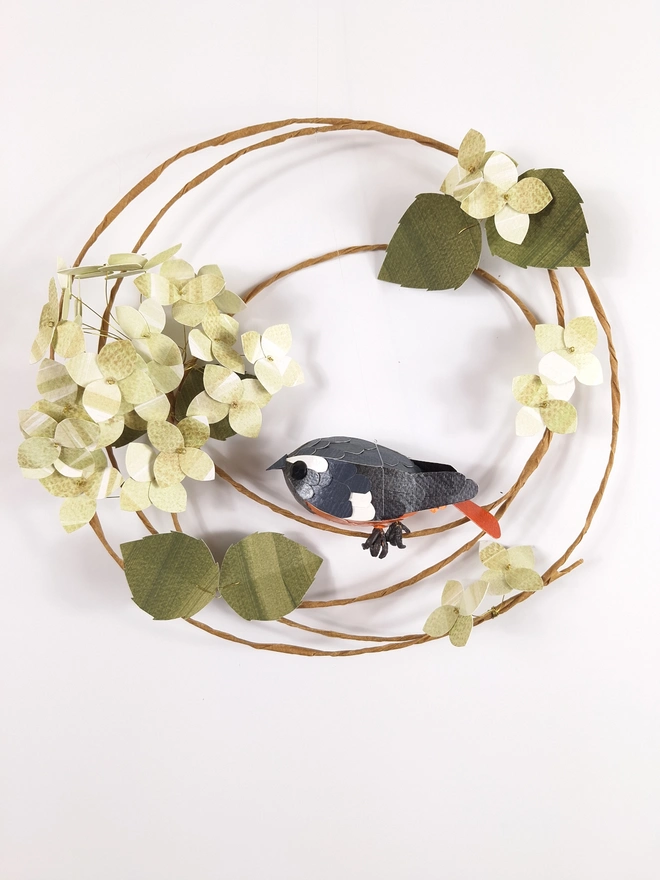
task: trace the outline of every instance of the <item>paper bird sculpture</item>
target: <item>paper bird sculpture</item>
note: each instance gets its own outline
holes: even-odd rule
[[[403,535],[411,532],[401,521],[418,512],[428,510],[434,511],[452,504],[493,538],[500,538],[499,522],[489,513],[471,500],[478,492],[478,485],[449,465],[415,460],[386,447],[356,438],[339,436],[309,441],[271,465],[269,469],[281,469],[288,487],[299,503],[315,514],[339,522],[373,524],[373,532],[363,545],[374,557],[385,558],[389,545],[404,548]]]

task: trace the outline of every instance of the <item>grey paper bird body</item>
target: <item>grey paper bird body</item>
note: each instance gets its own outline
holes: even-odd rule
[[[314,513],[340,522],[372,524],[375,529],[365,546],[375,555],[386,555],[388,543],[403,547],[402,534],[409,531],[401,520],[423,510],[434,510],[453,504],[491,535],[499,537],[499,525],[493,516],[470,500],[478,493],[478,485],[449,465],[415,460],[384,446],[355,438],[338,436],[319,439],[306,443],[273,464],[270,469],[281,469],[290,490],[299,503]]]

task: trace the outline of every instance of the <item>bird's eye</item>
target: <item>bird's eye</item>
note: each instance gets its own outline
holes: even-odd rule
[[[292,479],[298,481],[304,479],[307,474],[308,469],[306,463],[302,461],[298,461],[293,464],[291,472]]]

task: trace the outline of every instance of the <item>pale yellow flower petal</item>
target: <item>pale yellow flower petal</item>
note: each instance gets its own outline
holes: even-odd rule
[[[459,606],[459,611],[461,615],[472,615],[481,603],[486,593],[488,586],[487,582],[482,580],[478,580],[466,588],[462,593]]]
[[[71,533],[79,529],[88,523],[92,518],[96,511],[96,501],[83,495],[77,497],[67,498],[62,504],[59,515],[61,524],[67,533]]]
[[[179,385],[183,377],[184,369],[183,364],[178,364],[174,366],[166,366],[158,363],[154,360],[147,363],[147,371],[150,377],[154,387],[157,392],[168,393],[175,390]]]
[[[182,245],[178,244],[158,253],[146,262],[143,267],[145,270],[153,268],[163,263],[168,260],[178,252]]]
[[[454,190],[456,186],[468,173],[458,164],[455,164],[449,171],[441,184],[440,191],[445,194],[450,196],[454,196]]]
[[[603,381],[603,376],[602,367],[597,357],[591,353],[572,354],[571,360],[576,370],[576,379],[583,384],[590,386],[600,385]]]
[[[505,202],[502,195],[497,187],[493,184],[484,181],[479,184],[476,189],[465,198],[461,203],[462,209],[470,216],[476,219],[482,219],[490,217],[496,214],[504,208]]]
[[[105,378],[117,381],[127,378],[141,363],[141,359],[130,341],[126,340],[112,341],[103,347],[96,358],[98,367]]]
[[[125,424],[125,417],[118,415],[99,424],[100,434],[98,444],[101,447],[113,445],[121,436],[124,430]]]
[[[296,361],[290,360],[283,374],[282,379],[283,385],[287,387],[291,387],[299,385],[304,382],[304,375],[301,367]]]
[[[499,151],[494,151],[489,157],[484,164],[483,170],[484,180],[496,186],[501,193],[507,192],[518,180],[517,168],[515,162],[507,155]]]
[[[179,454],[175,452],[162,452],[156,458],[154,462],[154,478],[159,487],[167,488],[181,482],[185,476],[179,464]]]
[[[535,569],[535,561],[533,548],[530,546],[524,545],[509,548],[508,551],[509,560],[512,566],[518,568],[522,568]]]
[[[211,300],[221,292],[224,288],[224,279],[212,274],[206,274],[194,278],[186,283],[181,290],[181,297],[188,302],[197,303],[207,302]]]
[[[135,441],[128,444],[126,448],[125,464],[127,472],[132,479],[138,482],[150,482],[154,477],[153,465],[157,454],[155,450],[149,445],[145,443]]]
[[[79,449],[63,448],[58,459],[52,463],[56,470],[61,474],[66,477],[76,478],[81,477],[85,479],[93,474],[96,468],[96,463],[92,453],[84,449]]]
[[[137,369],[127,377],[117,383],[125,400],[133,405],[145,403],[155,397],[158,390],[164,390],[156,388],[147,370]]]
[[[211,339],[217,342],[223,343],[229,346],[233,346],[237,338],[239,327],[238,321],[226,314],[217,313],[209,315],[202,320],[202,326],[205,334]]]
[[[535,214],[546,208],[552,199],[552,194],[544,182],[538,178],[532,177],[526,177],[514,184],[507,192],[507,200],[510,207],[519,212],[526,214]]]
[[[464,177],[454,186],[453,197],[462,203],[483,181],[483,174],[480,170],[469,174]]]
[[[215,400],[202,390],[190,403],[187,410],[187,416],[194,417],[202,416],[206,418],[211,424],[215,424],[227,416],[229,409],[229,405]]]
[[[30,362],[35,363],[43,357],[52,340],[59,315],[59,303],[56,285],[54,279],[50,279],[49,288],[48,302],[43,306],[40,317],[39,324],[39,330],[36,338],[33,343],[31,350]]]
[[[544,423],[547,428],[554,433],[564,434],[576,432],[577,424],[577,412],[574,406],[567,401],[559,400],[548,400],[539,410]]]
[[[92,382],[85,388],[82,400],[84,408],[94,421],[102,422],[116,415],[119,410],[122,398],[119,386],[114,382],[103,379]]]
[[[179,291],[175,284],[164,276],[153,273],[147,273],[137,276],[134,280],[135,285],[143,296],[147,298],[154,298],[162,305],[169,305],[177,302],[180,297]]]
[[[73,418],[67,418],[57,425],[54,437],[56,443],[63,447],[72,448],[77,448],[91,450],[95,448],[98,444],[100,436],[100,426],[94,422],[86,420]]]
[[[162,263],[160,269],[160,275],[167,278],[176,285],[180,291],[186,282],[194,278],[195,274],[194,270],[191,264],[184,260],[178,258],[176,259],[170,259]]]
[[[267,328],[262,335],[261,340],[261,345],[265,358],[278,358],[287,354],[291,347],[292,343],[292,336],[290,328],[288,324],[278,324]]]
[[[140,418],[146,422],[157,420],[166,419],[169,415],[171,406],[169,401],[165,394],[161,394],[143,404],[136,404],[135,411]]]
[[[479,132],[471,128],[464,137],[460,145],[458,155],[458,164],[467,171],[472,172],[480,168],[484,158],[486,142],[484,136]]]
[[[189,416],[181,420],[177,426],[181,433],[184,439],[185,447],[202,447],[210,437],[209,420],[202,416],[194,417]]]
[[[564,328],[555,324],[537,324],[535,328],[535,335],[537,346],[542,352],[547,353],[560,350],[565,347],[564,340]]]
[[[220,342],[212,341],[212,353],[214,357],[220,364],[237,373],[241,374],[245,372],[245,368],[241,356],[232,348]]]
[[[36,383],[40,394],[48,401],[62,404],[75,403],[78,392],[78,386],[72,379],[64,365],[49,359],[44,359],[39,366]]]
[[[505,576],[508,583],[513,589],[528,592],[539,590],[544,586],[541,576],[535,571],[528,568],[516,567],[505,572]]]
[[[226,289],[224,289],[214,298],[213,302],[220,311],[229,315],[233,315],[241,311],[245,308],[245,303],[241,297]]]
[[[147,433],[150,442],[155,448],[161,452],[168,452],[172,453],[180,451],[184,448],[185,444],[183,436],[179,428],[167,421],[152,421],[148,423]]]
[[[149,490],[149,496],[152,504],[159,509],[171,513],[180,513],[186,510],[187,496],[186,491],[182,484],[179,483],[172,486],[164,488],[151,483]]]
[[[57,325],[53,340],[54,351],[60,356],[64,358],[70,358],[85,352],[85,343],[84,334],[81,325],[74,321],[64,321]]]
[[[209,481],[215,479],[215,466],[213,461],[207,453],[200,449],[194,448],[187,448],[184,453],[179,456],[179,463],[182,470],[185,475],[198,481]]]
[[[242,379],[243,389],[243,399],[255,402],[262,409],[271,399],[271,395],[261,384],[258,380],[250,378]]]
[[[521,244],[524,240],[527,234],[529,228],[530,222],[529,216],[524,213],[520,213],[512,209],[507,203],[499,212],[495,214],[494,221],[497,232],[504,240],[517,244]]]
[[[188,346],[192,356],[201,360],[209,362],[213,360],[212,341],[201,329],[192,329],[188,336]]]
[[[206,391],[213,399],[222,403],[226,403],[230,404],[239,401],[243,395],[243,391],[241,381],[236,373],[224,367],[211,364],[206,366],[204,370],[204,386]]]
[[[150,486],[150,482],[139,482],[132,479],[127,479],[123,484],[121,488],[120,501],[120,508],[124,511],[135,512],[147,509],[151,504],[149,494]]]
[[[584,316],[573,319],[567,323],[564,333],[564,344],[566,348],[571,349],[577,353],[589,353],[595,348],[598,338],[598,330],[595,320],[589,316]]]
[[[441,600],[442,605],[454,605],[457,607],[460,602],[463,591],[463,588],[461,582],[454,580],[448,580],[443,589]]]
[[[517,414],[515,422],[516,436],[533,436],[544,430],[544,424],[538,409],[526,406],[521,408]]]
[[[283,379],[282,375],[275,364],[265,358],[257,360],[254,366],[256,376],[265,389],[271,394],[277,393],[283,387]]]
[[[568,355],[567,351],[564,349],[559,352],[552,351],[542,357],[539,363],[539,373],[544,382],[551,385],[560,385],[569,382],[576,376],[577,370],[575,366],[564,354]]]
[[[64,476],[57,472],[55,472],[49,476],[40,480],[41,483],[52,496],[59,497],[76,497],[84,492],[88,480],[81,478],[72,479]]]
[[[494,570],[504,570],[509,563],[507,550],[500,544],[496,542],[490,542],[481,547],[479,554],[481,562],[486,568]]]
[[[241,343],[244,355],[249,362],[254,364],[258,360],[263,358],[264,354],[261,345],[261,338],[260,334],[254,331],[249,331],[241,335]]]
[[[262,414],[260,409],[257,404],[250,401],[242,400],[230,406],[229,411],[229,424],[236,433],[246,437],[254,438],[258,436],[261,428],[262,420]]]
[[[195,327],[200,324],[207,317],[217,311],[212,302],[196,303],[189,303],[184,300],[180,300],[172,306],[172,316],[174,320],[183,325],[191,327]]]
[[[54,472],[54,468],[50,466],[32,469],[26,468],[21,468],[21,473],[24,478],[42,480]]]
[[[510,592],[512,589],[507,582],[505,576],[504,571],[500,571],[488,570],[482,574],[481,579],[487,583],[487,591],[489,595],[505,595]]]
[[[164,334],[153,334],[145,341],[152,358],[158,363],[167,366],[176,366],[182,363],[182,358],[181,351],[175,342],[169,337]]]
[[[513,395],[517,402],[527,407],[536,407],[548,398],[548,389],[539,376],[535,375],[522,375],[514,378],[512,385]]]
[[[150,331],[148,323],[144,315],[138,309],[125,305],[120,305],[115,308],[115,314],[117,322],[124,333],[132,339],[138,339],[142,337],[146,337]],[[156,302],[151,300],[145,300],[145,302]]]
[[[18,448],[18,464],[21,469],[39,469],[47,467],[53,464],[57,459],[60,453],[60,447],[52,440],[45,437],[32,437],[23,441]]]
[[[66,362],[66,369],[71,378],[81,387],[85,387],[92,382],[103,379],[103,375],[100,370],[97,364],[97,356],[90,352],[85,352],[75,356]]]
[[[123,478],[120,472],[112,466],[108,466],[101,470],[96,471],[87,481],[84,494],[91,498],[98,499],[108,498],[122,486]]]
[[[549,399],[569,400],[575,391],[575,380],[571,379],[569,382],[558,384],[546,384]]]
[[[443,605],[433,611],[427,619],[423,627],[425,633],[433,638],[439,638],[447,634],[455,624],[458,617],[458,609],[453,605]]]
[[[30,409],[19,411],[19,425],[21,430],[25,437],[37,437],[54,438],[56,427],[57,429],[57,421],[46,413],[36,410]]]
[[[466,645],[473,628],[473,620],[472,616],[467,616],[459,614],[458,618],[452,627],[449,632],[449,639],[452,645],[456,647],[462,647]]]

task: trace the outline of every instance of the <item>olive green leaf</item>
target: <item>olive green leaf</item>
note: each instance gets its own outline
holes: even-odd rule
[[[425,193],[418,196],[402,217],[398,227],[388,246],[387,253],[379,274],[379,279],[400,284],[404,287],[440,290],[460,287],[477,267],[481,251],[482,235],[479,222],[467,215],[461,208],[460,202],[450,196],[433,193]]]
[[[588,229],[581,206],[582,198],[560,169],[534,169],[526,172],[520,176],[520,181],[529,177],[540,178],[552,193],[552,200],[541,212],[531,215],[529,229],[521,245],[504,240],[497,231],[492,217],[485,222],[488,244],[492,254],[523,268],[532,267],[546,268],[586,266],[590,264],[587,237]]]
[[[176,397],[175,414],[177,421],[181,421],[186,418],[188,407],[193,399],[204,390],[203,369],[193,368],[185,376]],[[218,440],[225,440],[236,434],[229,424],[228,416],[218,422],[210,424],[210,438]]]
[[[280,534],[263,532],[250,535],[230,547],[223,560],[220,572],[220,592],[229,605],[243,618],[249,620],[276,620],[295,609],[300,603],[312,583],[323,560],[303,546]]]
[[[219,583],[219,568],[206,544],[200,540],[179,532],[172,532],[148,536],[140,540],[121,544],[126,576],[135,603],[155,619],[164,620],[191,616],[207,605],[216,594]]]

